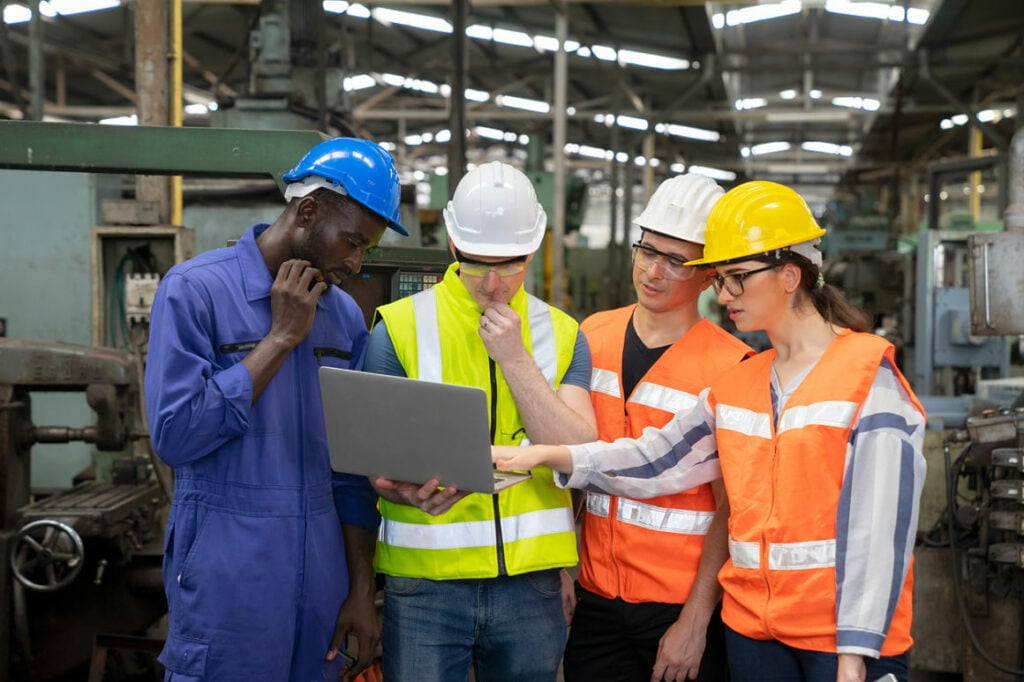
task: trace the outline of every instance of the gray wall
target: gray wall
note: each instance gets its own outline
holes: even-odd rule
[[[98,223],[99,195],[113,195],[116,179],[88,174],[0,170],[0,232],[3,236],[0,252],[0,317],[6,318],[6,336],[83,344],[89,344],[91,336],[91,288],[90,229]],[[83,443],[39,445],[32,448],[32,484],[34,491],[69,488],[74,475],[91,463],[91,447]],[[37,425],[82,427],[93,423],[92,413],[85,401],[84,393],[32,393],[32,420]]]

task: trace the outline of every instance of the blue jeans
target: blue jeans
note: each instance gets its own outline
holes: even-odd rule
[[[386,576],[383,626],[382,631],[384,680],[388,682],[459,682],[467,679],[472,665],[477,682],[554,682],[565,644],[567,629],[562,610],[559,570],[553,569],[509,577],[442,581]]]
[[[775,640],[756,640],[743,636],[726,626],[726,646],[732,682],[835,682],[838,668],[838,656],[834,653],[797,649]],[[866,680],[870,682],[892,672],[900,682],[908,682],[908,657],[905,653],[897,656],[887,656],[876,659],[865,657],[867,671]]]

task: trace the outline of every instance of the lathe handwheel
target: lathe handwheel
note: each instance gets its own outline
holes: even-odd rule
[[[18,533],[11,547],[10,562],[15,578],[29,589],[46,592],[58,590],[73,581],[81,569],[84,562],[84,547],[80,535],[71,527],[61,522],[50,520],[40,520],[25,525]]]

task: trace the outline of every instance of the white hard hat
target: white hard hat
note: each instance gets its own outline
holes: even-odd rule
[[[658,187],[643,211],[633,222],[646,230],[657,232],[673,238],[701,244],[705,243],[704,235],[707,218],[713,205],[725,192],[712,180],[704,175],[687,173],[667,179]]]
[[[467,173],[460,181],[451,200],[443,212],[448,234],[457,249],[466,254],[491,257],[516,257],[530,254],[537,250],[543,239],[547,221],[546,213],[538,201],[533,185],[524,173],[505,163],[494,161],[478,166]]]

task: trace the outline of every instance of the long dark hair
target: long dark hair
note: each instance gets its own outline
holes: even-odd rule
[[[871,331],[870,318],[866,313],[853,306],[837,288],[824,282],[824,278],[819,267],[803,256],[785,249],[778,254],[779,262],[795,264],[801,271],[800,291],[809,298],[815,309],[825,320],[834,325],[860,332]]]

